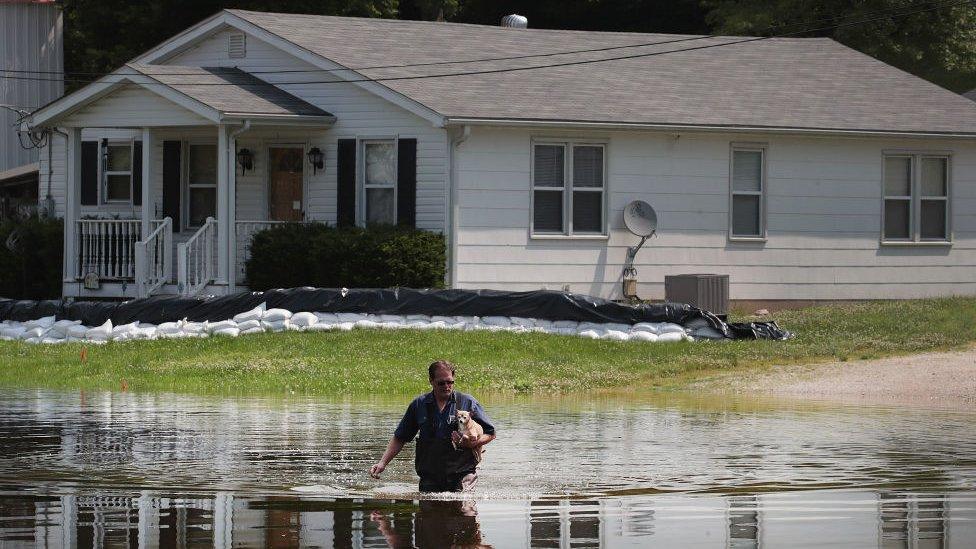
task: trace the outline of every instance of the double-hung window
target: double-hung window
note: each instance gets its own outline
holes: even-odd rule
[[[381,223],[386,224],[396,224],[397,202],[397,148],[395,140],[367,140],[362,142],[363,174],[362,182],[363,186],[361,218],[367,224]]]
[[[948,242],[950,238],[949,215],[949,182],[950,164],[948,155],[903,153],[893,153],[884,155],[882,242]]]
[[[606,233],[605,218],[605,203],[606,145],[581,141],[538,141],[533,144],[532,163],[532,234],[537,235],[602,235]]]
[[[187,226],[192,227],[199,227],[206,222],[207,217],[212,217],[216,215],[217,192],[217,147],[213,144],[192,144],[188,145],[187,178],[187,195],[188,199],[187,210]]]
[[[765,207],[764,200],[766,183],[765,178],[765,159],[766,155],[764,146],[742,146],[734,145],[731,152],[730,217],[730,238],[765,238]]]
[[[103,201],[107,203],[131,203],[132,195],[133,146],[131,141],[119,142],[108,141],[103,143],[104,148],[103,177]]]

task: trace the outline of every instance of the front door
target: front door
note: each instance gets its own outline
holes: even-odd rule
[[[269,216],[271,220],[284,221],[302,221],[304,217],[303,184],[304,149],[299,147],[271,147],[269,151],[269,203],[270,207]]]

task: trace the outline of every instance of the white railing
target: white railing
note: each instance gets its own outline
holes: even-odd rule
[[[195,295],[216,279],[217,268],[216,263],[217,226],[216,221],[213,217],[208,217],[203,226],[185,242],[178,245],[178,282],[180,292],[184,295]]]
[[[235,229],[236,247],[236,261],[237,275],[236,279],[238,283],[246,282],[246,264],[251,256],[251,245],[254,235],[258,232],[288,223],[297,223],[292,221],[237,221]]]
[[[172,221],[170,217],[166,217],[159,223],[149,236],[135,243],[136,271],[136,279],[138,286],[138,297],[147,297],[168,282],[172,269]]]
[[[78,259],[76,277],[83,278],[90,273],[95,273],[99,279],[135,280],[135,244],[141,237],[141,220],[135,219],[120,220],[108,219],[86,219],[77,221],[77,241]]]

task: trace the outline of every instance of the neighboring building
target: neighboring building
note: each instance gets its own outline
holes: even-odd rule
[[[733,300],[904,298],[976,292],[976,104],[828,39],[752,39],[526,29],[444,23],[331,17],[225,10],[163,43],[107,77],[34,113],[35,128],[62,127],[70,138],[54,140],[54,190],[58,214],[66,216],[65,295],[133,295],[157,292],[223,292],[244,287],[243,268],[252,232],[275,223],[308,219],[341,224],[388,221],[446,233],[449,243],[449,286],[458,288],[557,289],[619,299],[627,249],[639,240],[623,228],[621,209],[633,199],[646,200],[659,212],[658,234],[637,255],[641,297],[661,298],[666,274],[706,272],[730,274]]]
[[[5,0],[0,3],[0,202],[37,203],[38,173],[37,166],[39,149],[21,146],[30,144],[29,140],[19,138],[17,132],[20,112],[29,112],[61,96],[64,91],[62,73],[63,69],[62,16],[60,9],[53,0]],[[0,203],[0,218],[7,209]]]

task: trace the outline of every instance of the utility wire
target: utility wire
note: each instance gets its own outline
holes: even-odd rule
[[[331,69],[286,69],[255,71],[247,71],[251,74],[278,74],[352,71],[398,68],[405,68],[515,60],[601,52],[710,39],[723,37],[723,35],[700,35],[653,42],[595,48],[501,57],[487,57],[462,60],[442,61],[419,63],[380,65]],[[69,75],[102,77],[106,73],[74,71],[73,72],[30,70],[0,69],[4,73]],[[831,16],[812,21],[799,22],[787,25],[771,25],[765,30],[784,29],[814,23],[830,22],[838,20],[841,16]],[[908,8],[898,7],[869,12],[865,15],[879,16],[893,12],[892,16],[901,16],[898,12]],[[962,2],[952,1],[932,4],[926,11],[968,3],[972,0]],[[167,76],[197,76],[198,73],[169,72]],[[798,31],[798,33],[814,32],[820,29]],[[789,36],[797,33],[789,33],[778,36]]]
[[[749,43],[859,25],[884,19],[888,17],[873,17],[834,25],[760,37],[752,37],[732,41],[678,49],[595,59],[570,61],[558,63],[480,70],[418,75],[365,78],[353,78],[345,80],[266,82],[273,85],[356,83],[361,82],[380,82],[437,78],[472,75],[493,74],[580,65],[658,56],[662,55],[715,48]],[[945,7],[967,4],[972,4],[975,0],[963,0],[890,15],[890,17],[901,17],[926,12]],[[189,86],[238,86],[247,88],[248,84],[240,84],[229,82],[181,82],[174,85]],[[47,79],[32,77],[10,76],[0,75],[0,79],[44,81],[61,81],[61,79]],[[142,75],[151,78],[155,76],[176,76],[182,73],[155,73],[147,72]],[[93,83],[101,80],[65,79],[64,82],[81,83]],[[162,81],[142,84],[170,86]],[[186,76],[199,76],[199,73],[185,73]],[[355,69],[333,69],[337,71],[352,71]],[[114,83],[109,80],[102,80],[103,83]],[[409,67],[404,65],[396,67]]]

